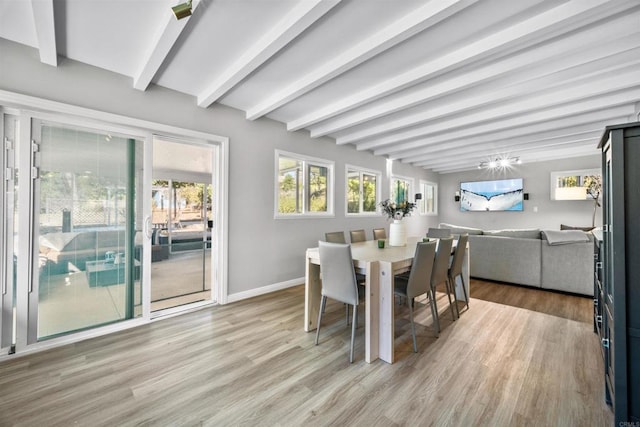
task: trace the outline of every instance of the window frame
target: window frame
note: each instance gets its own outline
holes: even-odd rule
[[[411,190],[415,187],[415,182],[414,178],[400,175],[393,174],[390,178],[389,191],[389,199],[393,202],[397,202],[393,196],[394,193],[395,181],[399,180],[407,182],[409,187],[408,192],[408,198],[404,201],[410,202],[414,202],[415,191]]]
[[[325,159],[275,149],[274,174],[274,219],[322,218],[335,217],[334,207],[335,162]],[[279,212],[279,200],[280,184],[279,180],[280,174],[279,163],[281,158],[284,158],[302,162],[302,212],[286,213]],[[309,168],[312,166],[327,167],[327,212],[313,212],[308,210],[308,180]]]
[[[419,215],[426,216],[438,216],[438,183],[433,182],[424,180],[420,180],[419,191],[422,195],[422,199],[418,202],[418,209]],[[426,212],[426,186],[433,186],[433,210],[430,212]]]
[[[380,215],[379,203],[381,202],[381,194],[382,172],[378,170],[370,169],[350,164],[345,164],[345,217],[375,217]],[[374,176],[376,180],[375,199],[375,205],[376,207],[375,211],[369,212],[362,211],[364,202],[363,191],[363,174]],[[360,181],[359,196],[360,194],[359,212],[355,213],[353,212],[349,212],[349,172],[359,172]]]

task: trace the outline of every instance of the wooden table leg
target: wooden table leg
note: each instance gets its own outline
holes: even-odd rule
[[[367,262],[366,273],[365,314],[365,362],[371,363],[379,358],[379,319],[378,315],[379,311],[379,262]]]
[[[311,263],[309,257],[306,257],[305,268],[305,304],[304,331],[309,332],[315,330],[317,326],[317,319],[319,311],[321,299],[321,291],[320,266],[316,264]]]
[[[393,278],[393,270],[391,262],[380,262],[379,271],[379,311],[379,358],[388,363],[394,363],[394,301]]]

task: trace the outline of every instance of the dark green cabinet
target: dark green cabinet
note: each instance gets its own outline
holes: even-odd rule
[[[602,152],[603,196],[603,224],[601,236],[596,236],[596,257],[594,307],[594,328],[600,335],[605,365],[605,399],[612,405],[616,426],[631,422],[640,423],[640,122],[636,122],[606,127],[599,146]]]

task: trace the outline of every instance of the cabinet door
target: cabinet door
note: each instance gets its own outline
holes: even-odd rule
[[[613,323],[611,314],[607,306],[605,306],[604,315],[604,321],[603,334],[602,347],[604,351],[605,359],[604,357],[605,375],[605,399],[608,404],[612,404],[615,398],[614,387],[615,380],[614,363],[614,341],[615,339],[612,333],[612,329]]]
[[[604,254],[603,289],[605,296],[605,304],[612,304],[613,300],[612,278],[613,270],[613,242],[611,229],[613,214],[611,168],[611,144],[608,143],[603,154],[603,181],[604,185],[603,200],[603,234]]]
[[[602,256],[603,266],[601,271],[602,301],[602,310],[603,320],[601,342],[604,356],[605,376],[605,398],[607,403],[611,404],[614,398],[613,387],[614,379],[613,372],[614,368],[612,355],[610,351],[612,347],[611,343],[615,337],[612,336],[613,326],[612,306],[613,304],[613,290],[612,286],[613,280],[613,257],[611,223],[613,215],[612,190],[612,169],[611,138],[603,150],[603,163],[602,167],[603,181],[603,238],[600,255]]]

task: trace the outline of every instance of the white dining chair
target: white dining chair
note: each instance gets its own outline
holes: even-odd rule
[[[340,231],[336,232],[326,232],[325,235],[325,240],[326,242],[335,243],[346,243],[344,232]]]
[[[359,229],[361,230],[351,230],[350,233],[350,237],[351,243],[355,243],[362,242],[366,241],[366,234],[364,229]]]
[[[355,333],[357,322],[357,316],[359,300],[355,271],[351,251],[350,244],[332,243],[319,241],[319,250],[320,268],[322,276],[321,304],[318,316],[315,345],[318,345],[322,317],[326,304],[327,297],[353,306],[353,314],[351,338],[350,363],[353,363]]]
[[[373,231],[374,240],[386,239],[387,237],[386,231],[385,228],[374,228]]]
[[[439,334],[439,326],[437,322],[437,308],[435,304],[435,296],[431,288],[430,284],[437,242],[436,241],[425,243],[417,243],[416,250],[409,275],[399,275],[394,277],[394,294],[405,297],[408,302],[413,343],[414,352],[417,352],[417,344],[413,312],[414,298],[426,293],[431,309],[433,322],[432,322],[436,336]]]
[[[444,282],[453,320],[456,321],[456,316],[451,298],[448,276],[449,264],[453,242],[453,237],[448,238],[440,238],[437,244],[437,249],[431,279],[431,287],[434,297],[434,304],[436,307],[436,315],[438,327],[440,331],[439,316],[437,310],[437,304],[435,300],[436,287]]]
[[[469,300],[462,270],[462,266],[469,237],[468,232],[460,235],[448,273],[448,279],[450,283],[450,287],[454,294],[454,301],[455,299],[455,281],[458,276],[461,278],[463,292],[465,299],[467,311],[469,308]],[[460,315],[457,303],[455,304],[458,317]]]

